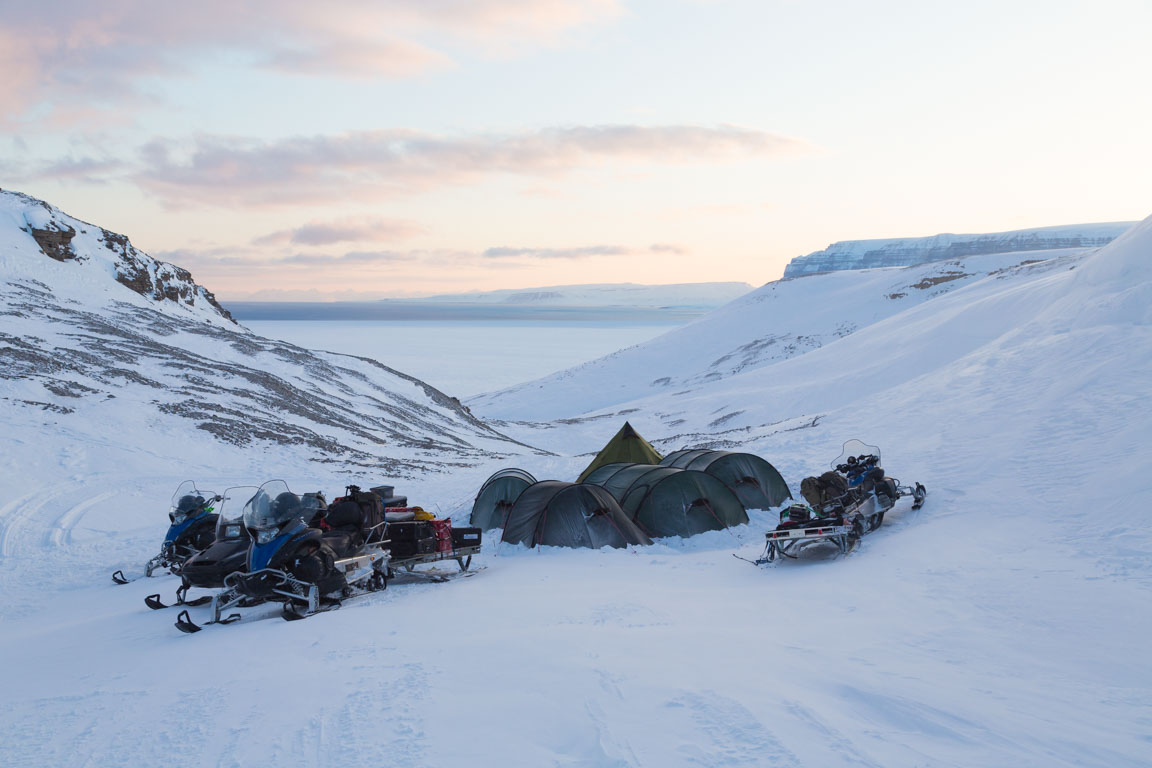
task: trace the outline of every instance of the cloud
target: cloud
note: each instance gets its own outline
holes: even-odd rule
[[[412,261],[415,257],[415,253],[407,252],[383,251],[352,251],[339,256],[333,256],[322,254],[300,253],[281,259],[273,261],[274,264],[324,264],[333,265],[341,263],[391,263]]]
[[[666,253],[680,255],[686,253],[685,249],[671,244],[658,243],[650,245],[648,250],[654,253]]]
[[[495,259],[525,257],[539,259],[577,259],[595,256],[619,256],[631,253],[631,249],[618,246],[597,245],[593,246],[554,249],[552,248],[520,248],[498,247],[486,249],[481,255],[486,258]]]
[[[291,74],[328,75],[356,78],[384,77],[401,78],[451,66],[451,60],[446,56],[421,45],[401,40],[384,40],[370,43],[360,41],[341,44],[336,43],[308,48],[285,48],[271,52],[265,60],[265,67]]]
[[[462,41],[487,48],[541,44],[570,28],[614,17],[621,12],[617,0],[334,0],[319,4],[310,0],[201,0],[195,3],[169,3],[152,0],[54,0],[50,4],[0,0],[4,21],[0,37],[0,114],[10,119],[51,113],[55,107],[95,103],[111,109],[137,97],[142,79],[181,76],[194,63],[226,57],[278,72],[345,77],[405,77],[448,65],[449,57],[425,43],[428,38],[448,45]]]
[[[326,202],[376,195],[410,194],[441,186],[465,183],[489,175],[554,176],[579,168],[618,162],[657,163],[706,162],[799,152],[808,146],[803,142],[761,130],[736,127],[610,125],[557,127],[522,133],[451,136],[406,130],[359,131],[340,134],[297,137],[270,141],[228,136],[198,136],[189,145],[158,139],[141,148],[142,170],[134,177],[138,184],[170,205],[263,206]]]
[[[311,222],[296,228],[276,231],[254,239],[251,244],[258,246],[284,244],[315,246],[331,245],[343,242],[387,242],[407,238],[422,231],[413,222],[390,220],[379,218],[347,218],[328,222]]]

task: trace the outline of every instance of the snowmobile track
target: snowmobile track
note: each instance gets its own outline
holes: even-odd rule
[[[53,493],[46,496],[43,492],[37,491],[18,498],[0,509],[0,555],[6,558],[15,556],[19,551],[19,545],[23,538],[21,530],[31,519],[35,517],[37,512],[60,492]],[[30,502],[38,498],[43,500],[38,504]]]
[[[73,529],[90,509],[118,495],[116,491],[107,491],[84,501],[66,510],[58,516],[45,536],[44,543],[46,547],[60,547],[71,543]]]

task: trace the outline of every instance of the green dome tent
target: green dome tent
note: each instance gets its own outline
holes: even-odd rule
[[[506,518],[515,501],[524,490],[537,481],[532,475],[522,469],[508,468],[493,474],[482,486],[477,495],[469,521],[470,525],[486,531],[503,527]]]
[[[605,466],[589,477],[591,481],[601,485],[618,500],[625,515],[653,538],[673,536],[688,537],[704,532],[749,523],[749,518],[739,498],[719,479],[703,472],[672,467],[640,465],[622,465],[610,473]]]
[[[753,454],[701,449],[688,449],[671,453],[661,461],[662,465],[706,472],[720,480],[736,494],[746,509],[766,509],[777,506],[793,496],[781,475],[770,463]]]
[[[616,462],[603,465],[588,473],[583,482],[603,486],[603,481],[606,480],[614,474],[624,468],[635,466],[635,464],[628,462]],[[641,466],[651,467],[654,465],[645,464]]]
[[[603,465],[623,462],[655,465],[661,462],[661,455],[643,438],[636,432],[628,421],[619,431],[604,447],[577,479],[577,483],[583,483],[589,474]]]
[[[540,545],[599,548],[606,546],[621,548],[631,544],[652,544],[651,539],[624,515],[615,499],[606,491],[598,486],[557,481],[543,481],[530,486],[520,494],[509,513],[504,528],[502,541],[515,544],[524,543],[532,547]]]

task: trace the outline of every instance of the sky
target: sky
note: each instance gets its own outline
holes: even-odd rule
[[[139,249],[185,267],[221,298],[352,299],[580,283],[765,282],[779,278],[788,260],[839,240],[1007,230],[1050,225],[1144,219],[1152,210],[1152,45],[1152,4],[1147,0],[847,1],[815,0],[327,0],[209,0],[180,4],[127,0],[0,0],[0,185],[45,199],[74,216],[127,235]]]

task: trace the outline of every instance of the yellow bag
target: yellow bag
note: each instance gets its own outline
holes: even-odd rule
[[[426,511],[421,507],[415,506],[410,508],[415,514],[415,520],[422,521],[432,520],[436,518],[434,515]]]

